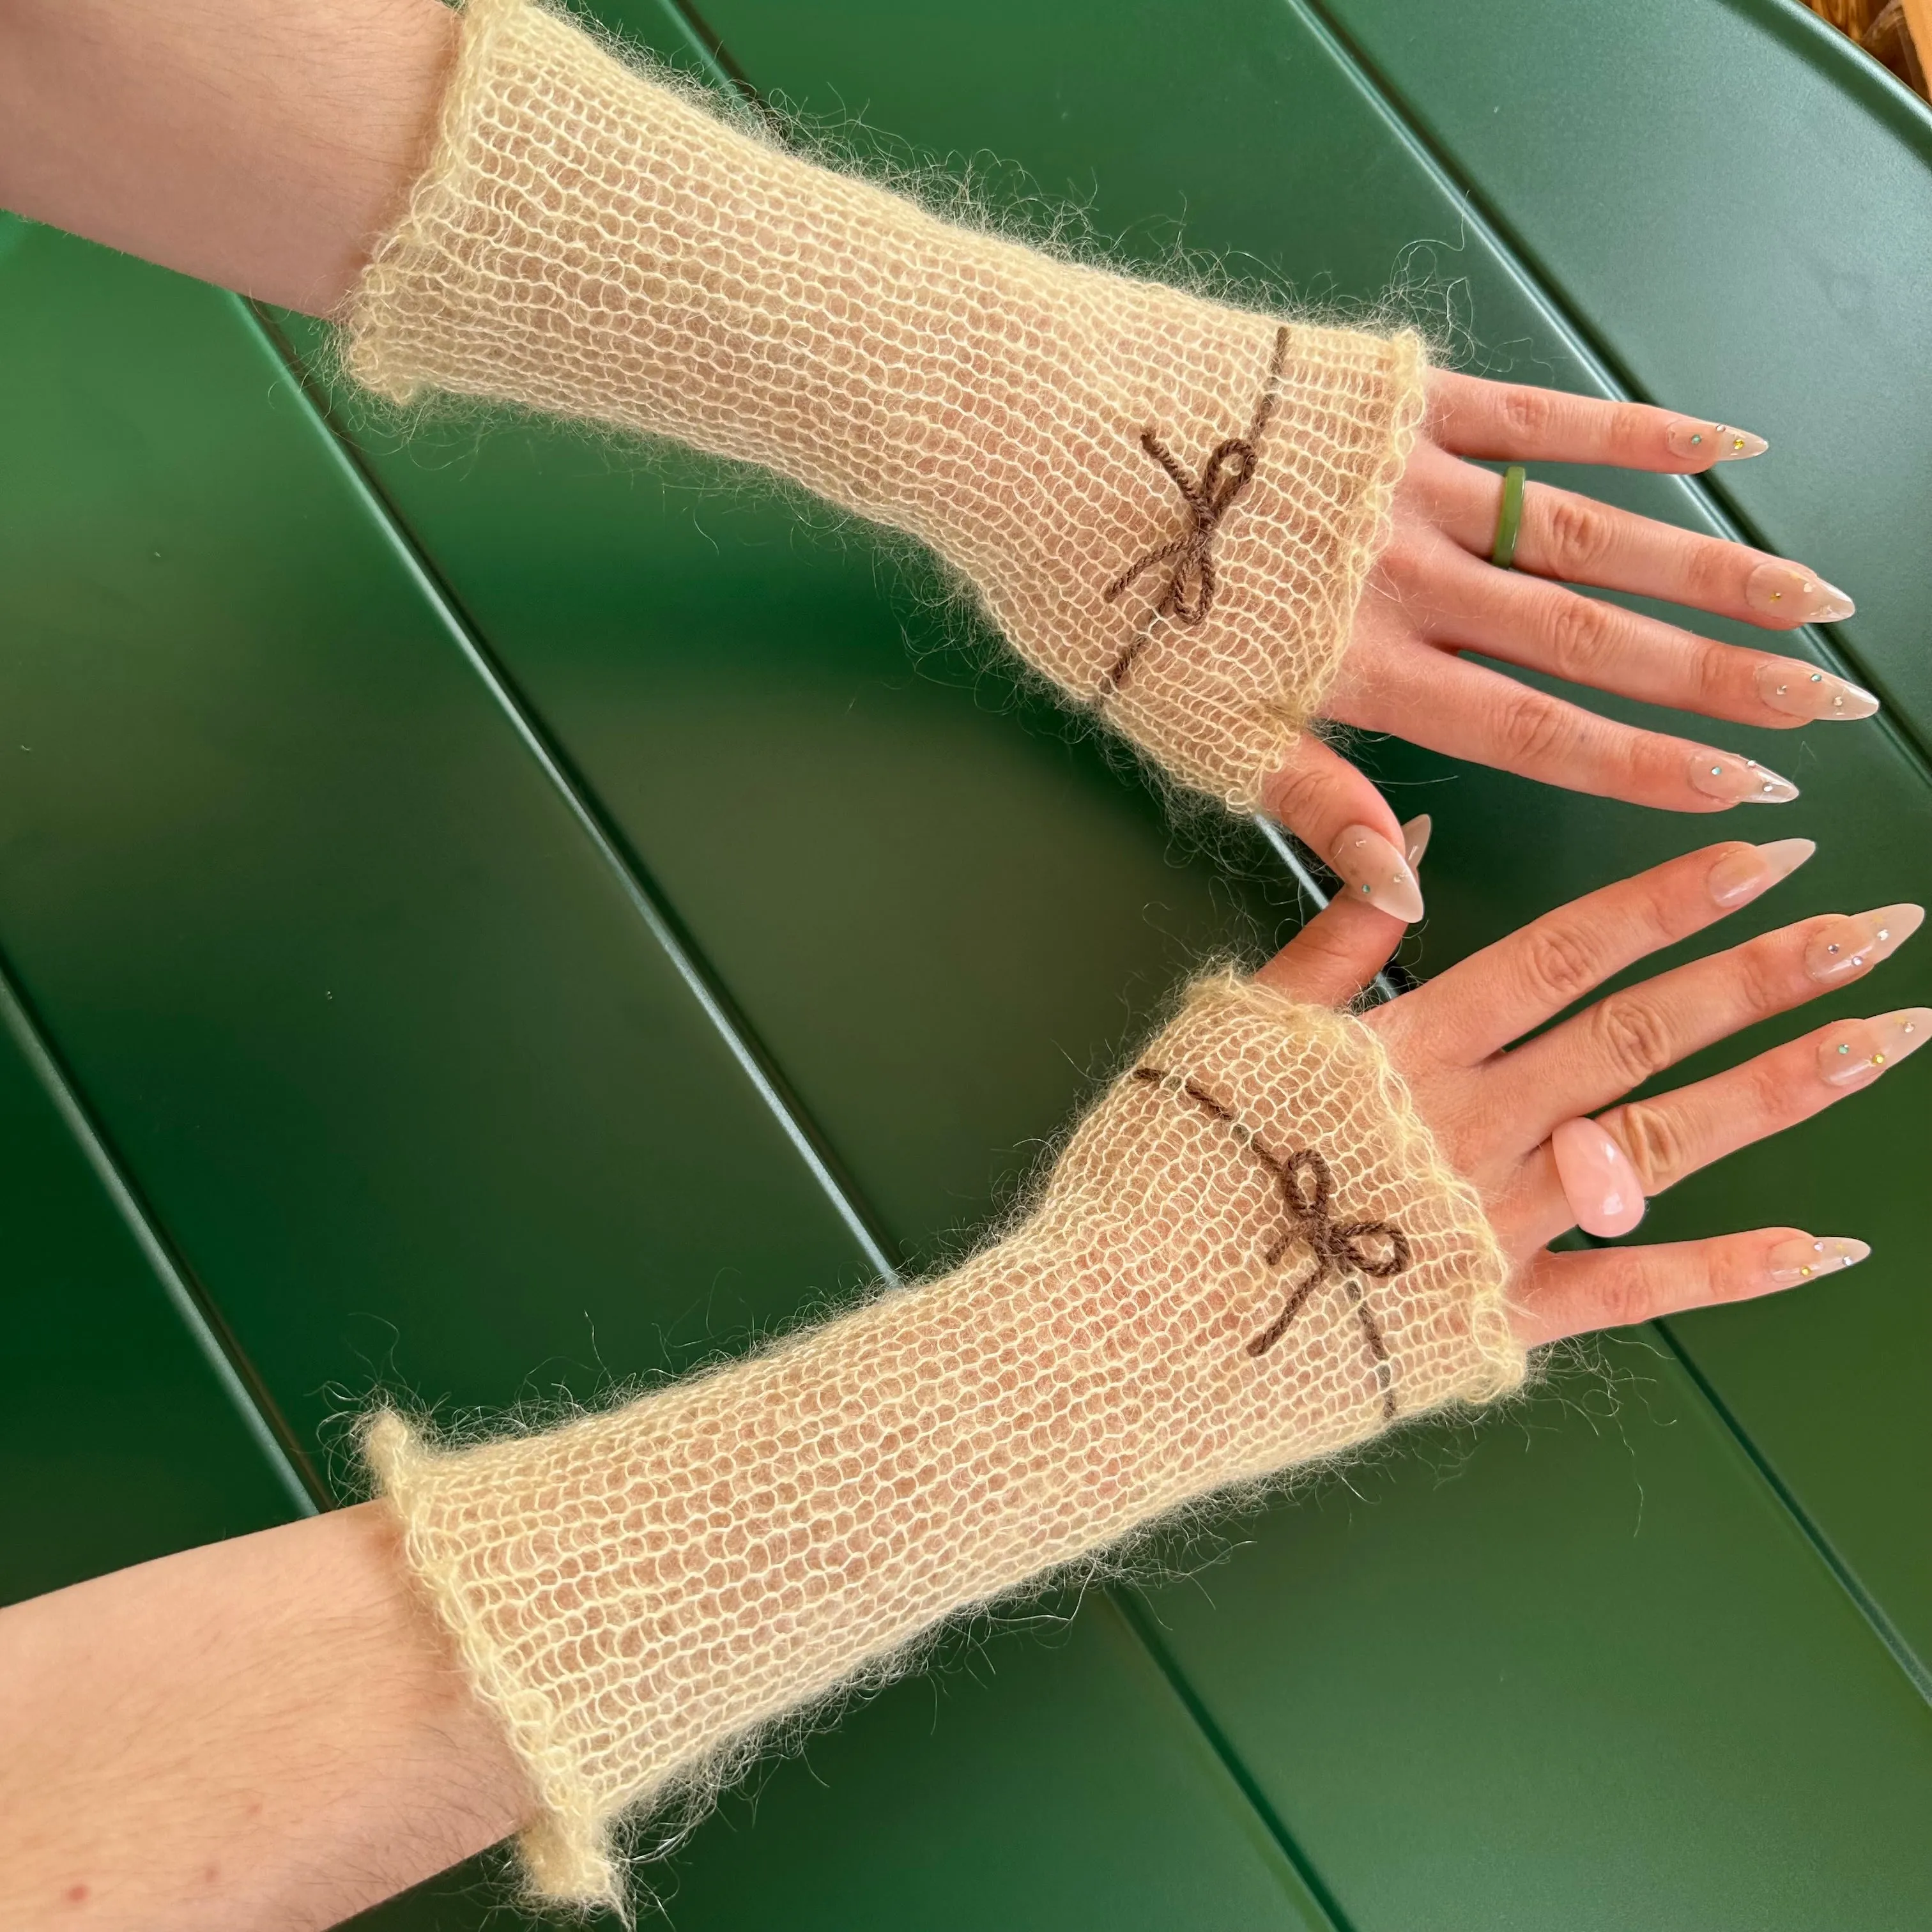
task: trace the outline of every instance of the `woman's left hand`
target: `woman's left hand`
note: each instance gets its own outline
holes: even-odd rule
[[[1720,747],[1612,722],[1488,667],[1466,662],[1466,651],[1646,702],[1763,728],[1868,716],[1879,707],[1871,694],[1801,659],[1724,644],[1568,589],[1572,584],[1636,594],[1778,631],[1850,616],[1852,600],[1804,566],[1611,507],[1536,481],[1526,484],[1513,570],[1492,565],[1503,480],[1476,461],[1588,464],[1680,475],[1762,452],[1765,443],[1749,433],[1644,404],[1612,402],[1437,370],[1429,375],[1427,415],[1394,501],[1392,536],[1358,608],[1351,643],[1324,708],[1324,718],[1563,788],[1664,809],[1702,813],[1796,796],[1787,780]],[[1310,733],[1264,789],[1264,806],[1372,902],[1407,920],[1420,914],[1418,886],[1396,876],[1402,848],[1392,812],[1366,777]]]
[[[1912,936],[1924,914],[1912,904],[1807,919],[1610,994],[1544,1032],[1555,1016],[1640,958],[1702,929],[1773,886],[1810,855],[1809,841],[1756,847],[1733,842],[1696,851],[1562,907],[1368,1014],[1450,1166],[1476,1187],[1513,1269],[1510,1298],[1520,1340],[1529,1345],[1789,1287],[1864,1258],[1862,1241],[1778,1226],[1680,1243],[1559,1253],[1546,1245],[1576,1222],[1551,1138],[1567,1123],[1596,1120],[1646,1198],[1736,1150],[1790,1126],[1868,1085],[1932,1036],[1932,1009],[1913,1008],[1828,1024],[1705,1080],[1636,1102],[1623,1096],[1694,1052],[1867,975]],[[1347,1002],[1364,988],[1402,938],[1402,921],[1357,901],[1338,898],[1256,976],[1295,998],[1327,1005]]]

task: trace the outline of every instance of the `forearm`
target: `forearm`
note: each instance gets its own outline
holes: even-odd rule
[[[422,167],[454,41],[455,17],[437,0],[0,0],[0,206],[240,292],[320,315],[338,307]]]
[[[0,1862],[0,1923],[24,1929],[54,1924],[158,1932],[286,1932],[331,1925],[509,1834],[529,1808],[524,1786],[496,1720],[476,1702],[399,1557],[393,1516],[371,1504],[169,1557],[0,1611],[0,1814],[8,1821],[9,1856]]]

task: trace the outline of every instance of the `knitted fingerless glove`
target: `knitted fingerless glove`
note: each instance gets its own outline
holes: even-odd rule
[[[890,1293],[760,1354],[549,1433],[440,1454],[387,1412],[366,1432],[368,1456],[405,1527],[406,1556],[457,1640],[474,1687],[502,1719],[542,1806],[522,1844],[533,1888],[560,1900],[614,1902],[620,1892],[610,1831],[626,1808],[706,1784],[743,1759],[759,1728],[890,1660],[942,1619],[1117,1543],[1180,1503],[1331,1454],[1454,1398],[1482,1401],[1516,1386],[1524,1370],[1504,1304],[1506,1264],[1472,1191],[1445,1168],[1373,1033],[1357,1020],[1226,976],[1208,980],[1078,1127],[1027,1220],[946,1278]]]
[[[1418,340],[1297,326],[1048,256],[934,218],[909,200],[784,152],[680,85],[640,73],[532,0],[469,0],[434,159],[355,291],[347,316],[346,364],[363,383],[399,402],[438,388],[658,434],[776,470],[848,510],[919,537],[964,578],[1021,655],[1079,704],[1094,706],[1180,781],[1248,812],[1332,681],[1422,405]]]

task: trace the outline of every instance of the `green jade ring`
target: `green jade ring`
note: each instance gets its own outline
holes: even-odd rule
[[[1511,465],[1505,470],[1497,527],[1490,560],[1496,567],[1504,569],[1512,568],[1522,518],[1526,471],[1522,465]]]

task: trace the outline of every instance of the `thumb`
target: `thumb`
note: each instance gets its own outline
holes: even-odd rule
[[[1356,998],[1388,962],[1403,938],[1406,922],[1360,898],[1338,896],[1328,906],[1307,922],[1285,948],[1256,973],[1256,979],[1293,998],[1314,1004],[1340,1006]],[[1418,863],[1430,832],[1430,820],[1423,815],[1396,829],[1412,866]]]
[[[1405,856],[1402,836],[1393,812],[1368,777],[1313,734],[1304,732],[1286,760],[1263,786],[1262,807],[1339,874],[1347,886],[1345,896],[1408,922],[1420,918],[1424,904],[1412,866]]]

